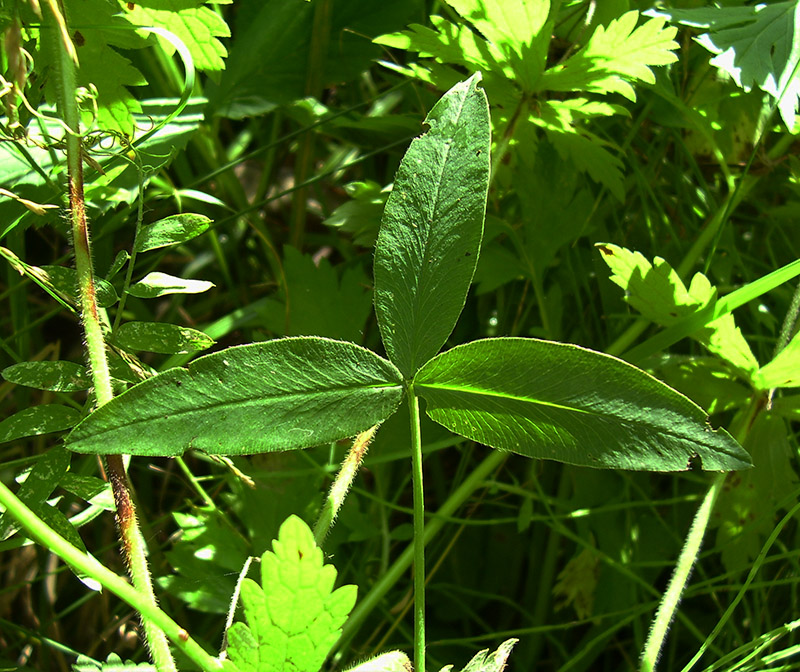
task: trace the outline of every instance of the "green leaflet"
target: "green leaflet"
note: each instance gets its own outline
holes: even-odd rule
[[[401,375],[393,365],[370,351],[350,343],[314,337],[297,337],[238,346],[194,360],[187,369],[172,368],[129,389],[84,419],[67,438],[67,447],[74,451],[100,454],[117,453],[154,456],[174,456],[192,448],[215,454],[237,455],[304,448],[352,436],[382,421],[394,411],[402,397]]]
[[[155,298],[169,294],[195,294],[204,292],[216,286],[208,281],[180,278],[160,272],[151,272],[139,281],[131,286],[128,291],[130,295],[140,298]]]
[[[133,321],[122,324],[117,330],[115,335],[117,344],[130,351],[143,351],[167,354],[185,354],[205,349],[213,345],[215,341],[202,332],[191,328],[168,323],[144,322]]]
[[[178,214],[163,219],[148,225],[143,226],[138,234],[135,247],[137,252],[143,252],[188,241],[202,234],[209,228],[211,221],[207,216],[195,214]]]
[[[723,430],[712,431],[702,408],[648,374],[616,358],[575,346],[531,339],[501,338],[477,341],[453,348],[428,362],[414,377],[414,390],[426,400],[428,416],[452,431],[496,448],[536,458],[550,459],[583,466],[663,471],[688,470],[690,460],[699,456],[703,469],[723,471],[750,467],[749,455]]]
[[[282,525],[272,550],[263,554],[261,565],[261,586],[247,578],[241,585],[241,599],[248,625],[237,621],[228,631],[228,662],[224,668],[232,672],[318,672],[329,651],[341,635],[341,627],[355,604],[357,589],[352,584],[333,590],[337,572],[333,565],[324,565],[322,551],[316,546],[311,530],[299,517],[291,516]]]
[[[17,495],[24,503],[38,511],[42,507],[69,468],[71,456],[69,452],[60,447],[56,447],[37,457],[36,462],[25,480],[18,489]],[[3,513],[0,517],[0,541],[4,541],[19,527],[16,521],[9,515]]]
[[[431,130],[412,142],[397,172],[392,193],[388,199],[375,250],[375,307],[382,337],[389,357],[408,379],[426,361],[437,353],[452,331],[464,305],[477,262],[483,230],[489,175],[490,134],[488,105],[485,94],[476,86],[481,78],[478,74],[454,87],[439,100],[425,120]]]
[[[0,443],[7,442],[30,436],[36,436],[67,429],[75,425],[79,418],[79,413],[73,408],[58,404],[43,404],[20,411],[0,421]]]
[[[9,382],[43,390],[63,392],[69,392],[89,389],[92,385],[85,367],[76,363],[67,361],[33,361],[31,362],[22,362],[5,368],[2,372],[3,378]]]

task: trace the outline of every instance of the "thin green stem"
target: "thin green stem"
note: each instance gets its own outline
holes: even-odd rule
[[[640,672],[650,672],[654,670],[663,645],[666,634],[672,621],[696,560],[715,504],[724,484],[726,474],[722,473],[715,476],[694,519],[685,543],[678,558],[672,578],[659,606],[643,651]]]
[[[500,467],[507,458],[509,454],[493,450],[466,478],[463,482],[449,497],[435,514],[431,515],[425,528],[422,543],[426,545],[441,532],[443,527],[449,523],[458,510],[484,483],[487,478]],[[338,644],[339,648],[345,646],[357,633],[362,624],[385,596],[402,578],[414,560],[416,543],[408,546],[398,558],[381,575],[369,592],[361,599],[345,624]]]
[[[414,556],[413,574],[414,592],[414,671],[425,672],[425,540],[423,465],[421,431],[419,409],[419,399],[414,392],[413,386],[409,388],[408,393],[410,419],[412,460],[413,518],[414,542],[413,546]]]
[[[330,489],[319,517],[314,527],[314,535],[317,546],[321,546],[333,523],[358,472],[360,466],[367,452],[369,446],[378,428],[378,424],[359,434],[354,441]]]
[[[657,611],[642,654],[640,672],[651,672],[655,669],[667,632],[672,621],[696,560],[716,502],[723,488],[727,474],[722,473],[715,476],[694,518],[688,535],[677,561],[675,570]],[[730,431],[740,444],[744,444],[748,434],[758,414],[764,407],[764,397],[756,396],[751,401],[747,409],[735,419]]]
[[[207,652],[189,636],[188,632],[155,605],[136,587],[132,586],[122,577],[109,570],[95,558],[79,549],[53,530],[28,507],[6,486],[0,481],[0,504],[21,526],[32,539],[57,555],[80,575],[91,577],[137,610],[147,622],[155,623],[184,654],[199,665],[202,670],[222,670],[222,663]]]

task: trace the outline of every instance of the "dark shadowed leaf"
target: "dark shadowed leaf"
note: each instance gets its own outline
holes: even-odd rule
[[[386,206],[376,246],[374,268],[376,313],[388,356],[408,378],[440,349],[452,331],[463,308],[478,258],[483,230],[489,175],[490,128],[486,96],[478,86],[480,73],[455,86],[438,101],[425,120],[431,130],[412,142],[397,172],[393,189]]]
[[[524,455],[591,467],[667,471],[686,470],[698,461],[704,469],[724,471],[751,467],[749,456],[724,430],[711,430],[705,412],[684,396],[648,374],[621,360],[580,347],[532,339],[503,338],[477,341],[451,349],[425,364],[414,378],[414,388],[427,402],[428,416],[457,433],[490,446]]]
[[[9,382],[43,390],[62,392],[69,392],[89,389],[92,385],[84,366],[68,361],[38,361],[36,362],[23,362],[8,367],[2,371],[3,378]]]
[[[201,331],[168,323],[142,322],[128,322],[120,326],[116,333],[116,344],[130,351],[143,351],[167,354],[185,354],[205,349],[214,345],[214,340]]]
[[[355,435],[390,416],[402,399],[401,375],[392,364],[368,350],[350,343],[314,337],[297,337],[239,346],[195,360],[188,369],[174,368],[136,385],[83,420],[67,438],[67,447],[78,452],[164,456],[179,455],[191,448],[215,454],[248,454],[309,447]]]
[[[80,416],[79,412],[73,408],[57,404],[47,404],[21,410],[0,422],[0,443],[11,441],[24,437],[41,435],[69,428],[76,424]]]

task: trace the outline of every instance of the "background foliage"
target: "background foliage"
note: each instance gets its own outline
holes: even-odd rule
[[[793,297],[790,270],[778,282],[764,278],[798,260],[798,161],[794,155],[797,96],[796,3],[672,3],[651,16],[649,3],[65,2],[86,88],[83,113],[92,143],[84,168],[102,303],[114,328],[112,367],[120,385],[187,362],[196,353],[290,334],[346,339],[380,351],[380,339],[372,311],[372,250],[391,180],[421,121],[445,88],[481,69],[493,119],[493,174],[487,223],[474,287],[447,347],[489,336],[532,336],[577,344],[622,356],[677,387],[729,428],[746,416],[755,395],[752,375],[772,359]],[[425,424],[427,511],[446,510],[440,533],[429,544],[428,651],[432,668],[456,661],[461,667],[479,650],[517,636],[511,669],[633,670],[651,617],[708,478],[698,471],[669,475],[598,471],[509,455],[502,468],[469,481],[487,448],[453,437],[432,423]],[[39,20],[29,3],[3,2],[4,78],[23,89],[31,110],[7,92],[0,145],[0,476],[55,527],[120,571],[109,494],[93,457],[66,453],[55,433],[72,426],[91,400],[61,207],[66,203],[50,56],[38,41]],[[731,652],[741,669],[789,669],[794,638],[782,626],[797,616],[798,526],[792,516],[775,526],[797,498],[797,340],[754,380],[756,388],[786,387],[759,413],[746,441],[757,468],[731,476],[662,661],[663,669],[682,669],[720,620],[723,624],[697,669],[707,669]],[[312,522],[346,446],[216,460],[195,451],[182,460],[134,458],[131,465],[163,606],[196,638],[218,650],[231,593],[247,557],[264,555],[289,513]],[[408,422],[403,410],[382,426],[324,550],[336,565],[340,582],[359,586],[359,601],[379,594],[368,613],[358,606],[329,664],[337,667],[390,648],[410,648],[409,580],[391,571],[411,539]],[[12,520],[0,519],[0,649],[8,669],[69,669],[78,652],[100,662],[110,654],[144,660],[131,610],[107,594],[90,591],[46,549],[24,543]],[[469,501],[451,512],[446,505],[464,483],[472,483]],[[717,300],[739,293],[735,321]]]

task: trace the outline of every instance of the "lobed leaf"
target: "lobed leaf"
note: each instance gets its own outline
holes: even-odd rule
[[[714,431],[708,426],[706,413],[687,398],[645,372],[621,360],[577,346],[523,338],[502,338],[477,341],[456,347],[434,358],[420,369],[414,379],[414,390],[426,399],[428,416],[452,431],[495,448],[512,451],[525,456],[591,467],[668,471],[686,470],[700,458],[704,469],[724,471],[748,468],[751,462],[746,452],[722,429]]]
[[[463,669],[462,672],[502,672],[506,669],[507,661],[515,644],[520,640],[513,638],[505,641],[498,647],[496,651],[490,652],[488,648],[477,653]],[[451,672],[453,666],[449,665],[441,669],[441,672]]]
[[[754,4],[750,6],[700,7],[688,9],[667,9],[649,10],[652,15],[669,17],[674,23],[708,30],[696,38],[697,42],[714,55],[709,63],[728,75],[746,92],[756,86],[774,98],[784,122],[790,130],[794,128],[800,92],[800,79],[796,75],[800,57],[798,45],[798,23],[800,8],[795,1]]]
[[[174,456],[192,448],[214,454],[237,455],[304,448],[352,436],[382,421],[394,412],[403,395],[402,376],[390,362],[352,343],[313,337],[296,337],[238,346],[194,360],[187,369],[172,368],[129,389],[85,418],[67,438],[67,447],[74,451],[99,454],[116,453],[155,456]]]
[[[439,100],[425,119],[431,130],[412,142],[397,172],[393,189],[387,202],[375,250],[375,307],[382,337],[389,357],[409,379],[423,363],[438,352],[452,331],[464,305],[477,262],[483,230],[489,175],[490,132],[488,106],[485,94],[477,87],[481,74],[456,85]]]
[[[249,578],[242,581],[241,598],[248,624],[237,622],[228,631],[228,658],[241,671],[257,670],[264,672],[318,672],[329,651],[341,635],[341,627],[355,604],[357,588],[351,585],[333,589],[337,570],[331,565],[324,565],[322,551],[316,546],[311,530],[299,517],[291,516],[282,525],[272,550],[263,554],[261,566],[261,587]]]
[[[702,273],[695,273],[688,290],[678,275],[666,261],[659,257],[655,258],[652,264],[641,254],[612,244],[600,244],[597,248],[601,251],[603,259],[612,271],[611,281],[625,289],[627,302],[639,311],[643,316],[660,325],[668,327],[678,323],[716,301],[716,290]],[[740,330],[736,325],[732,314],[728,313],[703,326],[691,335],[709,350],[748,375],[758,370],[758,363]]]
[[[638,11],[630,11],[605,26],[598,26],[585,46],[563,63],[547,70],[541,80],[541,88],[554,91],[585,91],[605,94],[618,93],[633,101],[636,97],[632,83],[638,81],[652,84],[656,79],[650,67],[667,65],[679,60],[674,52],[679,46],[674,40],[678,30],[673,27],[664,27],[664,19],[652,19],[637,28]]]
[[[175,35],[187,48],[197,69],[207,71],[212,74],[224,69],[227,51],[219,38],[230,37],[230,30],[222,17],[210,7],[205,6],[202,0],[187,2],[183,0],[148,0],[143,3],[125,3],[125,16],[131,24],[146,28],[152,26],[164,28]],[[174,47],[168,40],[158,39],[169,55],[175,51]]]
[[[771,361],[754,373],[752,381],[756,389],[763,390],[786,387],[800,387],[800,334],[796,334],[783,350]]]

